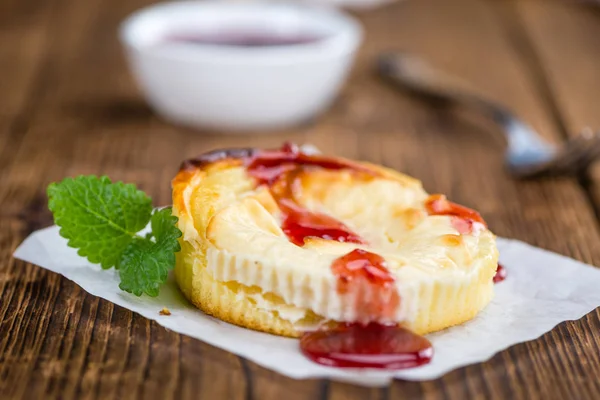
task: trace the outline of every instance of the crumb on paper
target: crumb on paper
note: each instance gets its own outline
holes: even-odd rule
[[[165,307],[163,307],[159,312],[160,315],[169,316],[171,315],[171,313],[169,309]]]

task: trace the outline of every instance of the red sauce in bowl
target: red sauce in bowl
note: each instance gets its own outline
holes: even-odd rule
[[[241,30],[223,30],[216,32],[186,32],[172,33],[164,37],[161,42],[162,46],[170,43],[196,45],[203,45],[233,47],[257,48],[287,46],[308,44],[318,42],[325,38],[316,34],[300,33],[282,33],[265,31]]]

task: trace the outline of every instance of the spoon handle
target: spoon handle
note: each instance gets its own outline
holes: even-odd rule
[[[489,99],[470,83],[434,68],[429,64],[418,58],[404,53],[392,53],[381,56],[378,63],[379,72],[398,86],[430,99],[444,102],[448,104],[461,104],[475,109],[492,119],[501,126],[508,145],[508,164],[536,162],[542,159],[546,159],[554,153],[553,148],[540,137],[535,130],[505,107]]]
[[[381,56],[378,63],[379,73],[394,83],[419,95],[450,104],[458,103],[476,109],[495,120],[500,125],[505,126],[512,117],[511,113],[502,106],[486,98],[478,89],[468,82],[439,70],[433,67],[423,60],[410,55],[399,53],[392,53]]]

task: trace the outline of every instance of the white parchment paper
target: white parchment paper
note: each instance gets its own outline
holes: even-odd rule
[[[89,292],[142,315],[169,329],[198,339],[246,358],[263,366],[293,378],[318,378],[323,377],[370,386],[384,385],[393,377],[410,380],[425,380],[437,378],[456,368],[489,359],[498,352],[512,345],[537,338],[561,322],[580,318],[600,305],[600,270],[568,258],[517,241],[499,238],[500,260],[508,271],[508,279],[496,285],[496,294],[491,304],[472,321],[428,336],[434,346],[435,354],[432,363],[418,368],[398,371],[350,370],[331,368],[314,364],[300,354],[297,340],[279,337],[234,326],[203,314],[186,301],[172,280],[162,288],[159,298],[136,297],[120,290],[118,273],[113,270],[104,270],[77,255],[75,250],[68,247],[55,226],[32,233],[16,251],[14,256],[60,274],[73,281]],[[173,315],[161,316],[158,311],[167,306]]]

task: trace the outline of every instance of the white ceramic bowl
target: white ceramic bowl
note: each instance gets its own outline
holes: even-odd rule
[[[312,6],[269,3],[242,3],[185,1],[158,4],[136,12],[123,22],[120,36],[126,50],[132,71],[152,107],[164,118],[178,124],[229,131],[275,129],[304,121],[324,110],[333,100],[348,73],[362,35],[359,24],[341,12]],[[307,42],[274,46],[232,46],[217,44],[201,44],[168,40],[174,35],[227,36],[233,31],[275,37],[315,37]]]

